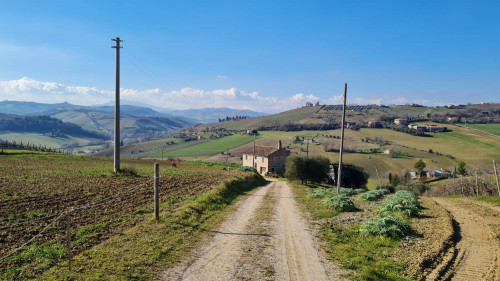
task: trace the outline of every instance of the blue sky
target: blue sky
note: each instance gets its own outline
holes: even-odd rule
[[[122,78],[123,98],[170,108],[232,107],[274,112],[293,108],[306,102],[339,103],[345,81],[349,84],[348,97],[350,103],[381,103],[386,104],[415,102],[430,105],[458,103],[500,102],[500,1],[0,1],[0,100],[29,100],[43,102],[67,101],[79,104],[97,104],[112,100],[114,87],[114,52],[110,38],[119,36],[124,40],[122,52]]]

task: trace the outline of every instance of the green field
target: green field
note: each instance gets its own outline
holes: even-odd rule
[[[482,131],[499,136],[500,136],[500,124],[466,124],[463,126],[470,128]]]
[[[22,133],[0,132],[0,139],[18,143],[39,145],[48,147],[53,148],[58,148],[65,149],[74,150],[74,152],[80,151],[91,150],[99,147],[105,144],[106,141],[98,139],[82,138],[73,136],[59,137],[54,137],[41,134],[33,133]]]
[[[225,149],[232,149],[244,145],[254,140],[253,136],[247,135],[231,135],[233,136],[228,136],[192,146],[188,147],[165,152],[164,156],[173,157],[202,157],[211,156],[227,150]]]
[[[444,155],[451,155],[457,159],[465,162],[471,165],[476,165],[489,164],[492,160],[496,160],[500,159],[500,145],[498,141],[481,135],[474,134],[461,127],[453,126],[451,132],[439,133],[433,133],[431,137],[416,137],[408,134],[382,129],[362,129],[361,134],[366,137],[374,138],[378,135],[387,140],[422,150],[427,150],[431,149]]]

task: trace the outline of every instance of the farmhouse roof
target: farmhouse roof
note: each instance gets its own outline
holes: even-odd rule
[[[276,147],[268,146],[263,146],[257,145],[256,147],[255,145],[255,155],[258,156],[262,156],[267,157],[274,152],[278,150]],[[242,153],[244,154],[253,155],[254,151],[254,148],[252,147],[249,148]]]

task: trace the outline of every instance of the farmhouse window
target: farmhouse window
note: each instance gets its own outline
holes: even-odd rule
[[[262,161],[264,164],[264,159],[266,158],[262,157]]]

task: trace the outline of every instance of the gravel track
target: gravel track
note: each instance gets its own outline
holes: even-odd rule
[[[163,280],[285,280],[341,280],[339,276],[340,270],[328,262],[323,256],[315,239],[292,194],[290,186],[285,182],[278,180],[272,180],[272,182],[257,189],[244,200],[240,201],[236,212],[221,225],[212,239],[194,253],[193,257],[164,272],[162,276]]]
[[[477,280],[496,281],[500,280],[499,264],[500,256],[500,251],[498,240],[494,236],[485,218],[477,213],[471,208],[473,203],[457,200],[453,200],[442,198],[433,199],[444,208],[450,212],[455,222],[455,243],[454,248],[450,249],[450,254],[443,261],[441,267],[445,268],[444,272],[438,277],[431,280],[447,280],[470,281]]]

